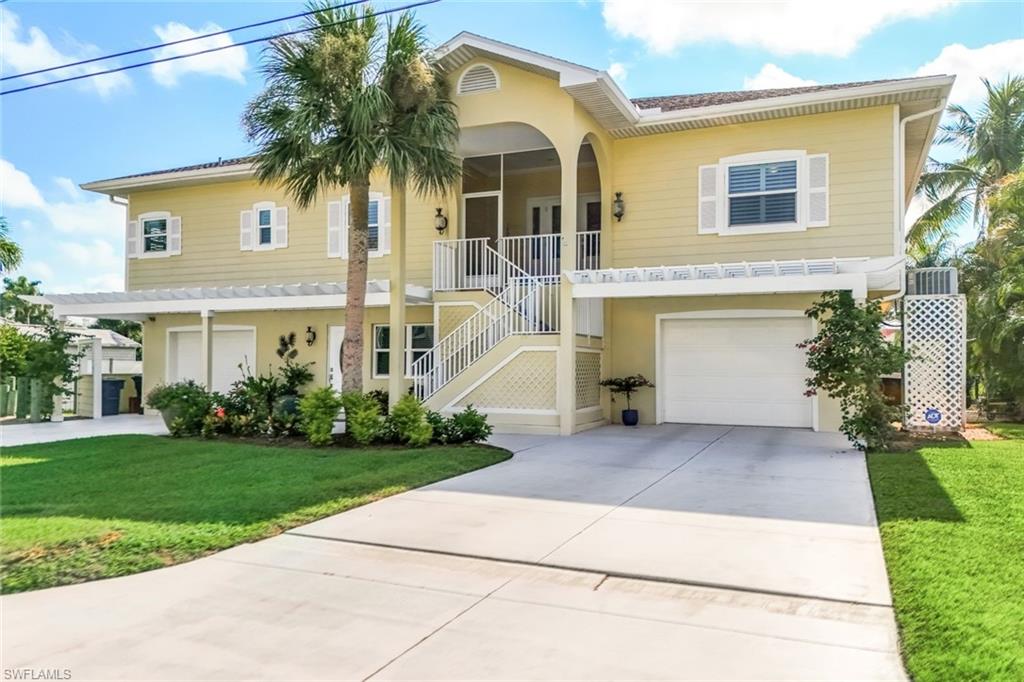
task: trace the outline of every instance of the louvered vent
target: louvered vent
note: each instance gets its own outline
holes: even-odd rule
[[[956,269],[951,267],[936,267],[934,268],[926,268],[908,269],[907,274],[907,295],[949,295],[958,294],[958,274]]]
[[[488,66],[482,64],[478,64],[469,68],[465,71],[460,79],[458,89],[459,94],[467,94],[494,91],[498,89],[498,77],[496,72]]]

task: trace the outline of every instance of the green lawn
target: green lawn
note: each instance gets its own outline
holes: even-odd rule
[[[984,424],[985,428],[994,433],[1005,438],[1018,439],[1024,439],[1024,424],[1020,423],[1012,423],[1006,422],[1004,423],[996,422]]]
[[[910,673],[917,682],[936,680],[1024,680],[1024,440],[940,444],[905,453],[870,453],[868,460],[905,662]]]
[[[283,530],[381,498],[508,459],[509,452],[485,446],[439,446],[413,450],[391,449],[313,449],[219,441],[185,440],[148,436],[112,436],[6,448],[0,461],[0,548],[3,592],[15,592],[133,573],[185,561],[238,544],[277,534]]]

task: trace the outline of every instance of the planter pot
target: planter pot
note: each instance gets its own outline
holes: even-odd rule
[[[621,416],[623,425],[628,426],[637,426],[639,419],[639,414],[637,409],[627,409],[622,411]]]
[[[172,422],[182,414],[183,411],[180,405],[173,405],[159,411],[166,426],[170,430]]]

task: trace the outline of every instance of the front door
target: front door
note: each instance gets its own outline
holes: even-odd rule
[[[339,392],[342,392],[341,352],[344,338],[345,326],[328,326],[328,356],[327,360],[328,376],[328,385],[333,389]]]

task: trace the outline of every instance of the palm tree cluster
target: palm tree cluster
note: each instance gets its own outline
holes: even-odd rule
[[[264,91],[250,102],[242,120],[249,140],[257,146],[256,176],[261,182],[282,185],[301,208],[309,207],[317,198],[348,185],[350,196],[348,243],[347,295],[342,362],[343,390],[350,391],[362,389],[363,313],[367,277],[369,196],[371,173],[378,171],[388,175],[393,189],[401,190],[408,186],[423,195],[445,194],[461,175],[461,165],[455,154],[459,123],[445,78],[432,59],[423,26],[408,12],[382,24],[368,5],[362,10],[331,7],[333,0],[314,0],[308,7],[315,12],[306,19],[306,33],[274,40],[263,54]]]
[[[0,271],[7,272],[17,269],[20,265],[22,261],[23,253],[21,248],[10,236],[8,223],[6,217],[0,216]]]
[[[930,160],[928,171],[922,176],[918,190],[931,206],[908,231],[908,251],[919,267],[953,265],[960,270],[961,288],[968,300],[969,369],[972,379],[990,401],[1011,401],[1024,410],[1024,166],[1024,77],[1016,76],[994,85],[984,80],[987,98],[975,116],[956,104],[948,108],[949,121],[940,128],[937,144],[955,144],[963,154],[955,163]],[[953,246],[956,230],[970,219],[977,232],[977,241],[958,252]]]

